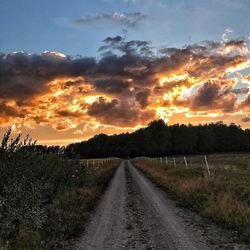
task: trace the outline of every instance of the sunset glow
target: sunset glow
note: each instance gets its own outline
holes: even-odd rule
[[[178,74],[172,73],[168,68],[164,68],[164,63],[169,61],[168,56],[162,56],[162,63],[157,66],[167,71],[163,76],[153,69],[153,73],[147,79],[147,86],[139,86],[137,73],[130,73],[126,76],[111,76],[101,78],[96,74],[99,79],[95,80],[90,76],[63,76],[63,71],[61,77],[56,76],[51,80],[43,82],[43,90],[26,97],[24,101],[17,96],[12,98],[5,97],[1,102],[2,108],[1,123],[3,127],[12,124],[17,128],[21,126],[32,128],[39,126],[50,126],[59,131],[65,131],[73,129],[79,132],[79,128],[83,123],[85,128],[91,128],[95,132],[100,129],[108,129],[110,125],[114,126],[111,131],[118,128],[126,132],[128,125],[132,128],[139,124],[145,125],[152,119],[162,119],[167,123],[181,122],[184,120],[175,120],[176,114],[184,113],[185,122],[193,122],[194,117],[204,117],[222,120],[226,116],[248,117],[249,107],[249,95],[246,89],[241,95],[241,100],[233,90],[239,81],[239,75],[249,87],[249,77],[243,75],[242,71],[249,68],[249,61],[246,54],[242,55],[237,51],[249,51],[244,47],[240,49],[236,44],[226,53],[221,53],[217,58],[218,62],[214,61],[213,55],[205,55],[201,54],[195,59],[191,48],[187,60],[192,62],[185,65],[174,65],[178,70]],[[60,63],[69,63],[62,54],[46,51],[45,56],[49,54],[50,60],[56,60]],[[16,55],[25,58],[34,56],[23,53],[19,53],[11,56],[14,60]],[[3,63],[7,63],[8,58],[3,57]],[[203,57],[202,62],[198,57]],[[183,53],[180,49],[177,53]],[[156,64],[158,59],[155,57]]]
[[[249,128],[250,112],[249,106],[250,102],[250,63],[249,40],[230,28],[225,27],[216,35],[217,39],[210,39],[205,36],[189,43],[178,41],[178,45],[165,45],[152,39],[144,40],[138,38],[134,32],[132,37],[128,34],[141,25],[145,27],[155,20],[149,18],[150,14],[144,15],[128,15],[121,12],[113,12],[117,14],[104,16],[112,22],[102,25],[111,25],[126,26],[122,34],[115,35],[107,28],[106,37],[101,37],[97,54],[84,56],[88,51],[87,46],[84,53],[65,53],[70,46],[65,41],[65,50],[61,51],[59,44],[53,49],[42,49],[38,52],[33,52],[17,46],[12,49],[6,46],[0,56],[0,132],[4,131],[9,125],[13,126],[15,132],[28,131],[39,141],[50,144],[54,141],[62,145],[75,141],[88,138],[99,133],[115,133],[130,132],[139,127],[145,126],[154,119],[163,119],[167,124],[180,123],[189,123],[194,124],[223,121],[228,124],[232,122],[240,125],[244,128]],[[98,25],[102,15],[90,20],[86,17],[77,21],[77,30],[82,25],[84,30],[92,22]],[[77,35],[68,19],[58,18],[57,25],[65,25],[65,29],[72,29],[72,33],[67,39]],[[141,1],[124,1],[121,6],[128,4],[140,8]],[[128,19],[136,16],[143,18],[134,20]],[[151,1],[147,1],[147,5],[153,7]],[[165,3],[161,3],[164,9]]]

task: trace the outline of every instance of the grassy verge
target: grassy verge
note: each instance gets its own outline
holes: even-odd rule
[[[249,242],[250,236],[250,156],[248,155],[214,155],[207,158],[211,163],[211,177],[209,178],[201,156],[187,158],[189,169],[186,169],[182,157],[176,158],[176,165],[169,161],[167,165],[165,161],[155,161],[153,162],[148,159],[135,159],[133,163],[151,179],[165,190],[176,200],[179,205],[189,208],[199,213],[203,216],[208,217],[218,224],[226,228],[233,230],[238,235],[240,240]]]
[[[83,233],[86,222],[113,175],[120,160],[113,160],[104,164],[86,165],[86,162],[81,162],[77,160],[71,161],[52,155],[39,155],[32,153],[17,153],[13,152],[9,154],[4,153],[0,154],[0,241],[0,249],[70,249],[71,241],[79,236]]]
[[[52,204],[48,208],[48,215],[44,225],[43,238],[47,240],[47,248],[67,248],[70,239],[76,238],[83,233],[85,224],[88,219],[90,214],[95,207],[97,202],[100,198],[113,175],[118,165],[118,160],[115,161],[98,167],[88,166],[90,167],[86,167],[85,185],[65,193],[53,200]]]

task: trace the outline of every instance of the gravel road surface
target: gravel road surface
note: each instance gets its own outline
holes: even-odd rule
[[[167,197],[165,193],[158,188],[128,161],[123,161],[117,170],[115,175],[97,208],[95,213],[91,219],[85,234],[76,245],[75,249],[80,250],[93,250],[148,249],[152,249],[163,250],[167,249],[176,250],[195,249],[199,250],[214,249],[245,249],[229,245],[226,247],[213,242],[207,237],[208,231],[197,223],[196,215],[192,214],[180,208],[176,207],[175,203]],[[215,234],[214,228],[208,228]]]

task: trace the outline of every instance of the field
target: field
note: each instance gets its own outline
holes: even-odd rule
[[[189,208],[232,232],[233,240],[227,238],[222,242],[223,246],[245,243],[249,245],[250,231],[250,154],[231,154],[184,156],[157,158],[139,157],[130,161],[116,158],[80,159],[69,159],[60,149],[35,146],[34,142],[28,136],[21,143],[20,136],[10,140],[11,129],[8,129],[3,138],[0,149],[0,250],[15,249],[73,249],[77,242],[82,250],[88,245],[92,249],[103,249],[103,244],[109,249],[109,244],[115,244],[119,250],[121,246],[158,249],[159,245],[175,249],[207,249],[206,246],[212,244],[221,245],[220,239],[211,239],[205,235],[202,228],[197,229],[192,216],[190,225],[186,222],[191,218],[185,211],[181,211],[167,196],[163,196],[159,189],[155,188],[155,184],[167,192],[180,206]],[[111,180],[110,187],[101,202],[97,204]],[[179,241],[179,235],[183,236],[183,241]],[[93,244],[97,244],[99,248],[92,248]],[[143,173],[150,178],[148,180]],[[111,240],[106,241],[107,237]]]
[[[181,206],[187,207],[199,213],[203,216],[208,218],[225,228],[232,230],[240,240],[249,241],[250,237],[250,154],[222,154],[218,155],[208,155],[207,158],[210,174],[210,176],[203,156],[192,156],[186,157],[187,166],[183,157],[168,157],[167,162],[165,158],[137,158],[133,160],[134,164],[158,185],[170,194],[177,202]]]
[[[86,164],[86,161],[70,160],[58,155],[40,154],[38,152],[30,151],[30,147],[19,147],[21,142],[17,142],[13,145],[7,143],[0,148],[0,249],[66,249],[70,245],[70,241],[82,234],[84,230],[85,224],[89,216],[113,175],[120,160],[115,159],[89,161],[93,164]]]

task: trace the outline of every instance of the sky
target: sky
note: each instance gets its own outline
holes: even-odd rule
[[[90,1],[76,0],[0,0],[0,136],[10,124],[15,133],[28,133],[41,144],[51,144],[63,145],[87,139],[99,133],[113,134],[133,131],[146,125],[154,119],[162,119],[168,124],[181,123],[202,124],[212,122],[236,123],[245,128],[250,128],[250,96],[249,92],[250,78],[250,0],[242,0],[94,0]]]

